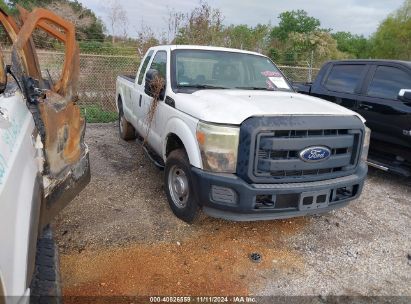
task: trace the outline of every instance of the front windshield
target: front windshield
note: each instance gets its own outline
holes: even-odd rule
[[[266,57],[250,54],[222,51],[196,50],[175,50],[173,53],[175,65],[175,71],[172,72],[172,80],[173,87],[179,90],[186,88],[191,89],[233,89],[256,90],[280,90],[291,91],[291,88],[278,68]]]

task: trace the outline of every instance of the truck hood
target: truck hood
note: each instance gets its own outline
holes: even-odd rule
[[[254,116],[313,115],[358,116],[364,123],[364,119],[356,113],[334,103],[317,98],[297,93],[290,92],[255,91],[243,90],[199,90],[191,94],[178,93],[176,99],[176,108],[200,120],[217,123],[238,125],[248,118]]]

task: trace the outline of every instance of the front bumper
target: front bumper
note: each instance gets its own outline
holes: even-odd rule
[[[367,174],[367,165],[362,163],[354,174],[343,177],[321,181],[298,183],[266,184],[249,184],[234,174],[219,174],[207,172],[192,166],[193,187],[198,200],[207,214],[213,217],[239,221],[267,220],[293,217],[326,212],[338,208],[346,206],[348,202],[355,199],[361,194],[365,178]]]

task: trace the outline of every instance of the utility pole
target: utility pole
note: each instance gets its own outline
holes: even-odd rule
[[[308,69],[308,82],[310,82],[311,84],[312,80],[313,65],[314,59],[314,50],[312,50],[311,53]]]

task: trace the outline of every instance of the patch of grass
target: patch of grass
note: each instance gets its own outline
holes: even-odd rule
[[[96,105],[92,105],[88,106],[82,106],[81,108],[81,112],[87,123],[107,123],[116,121],[118,118],[118,113],[113,111],[107,111]]]

